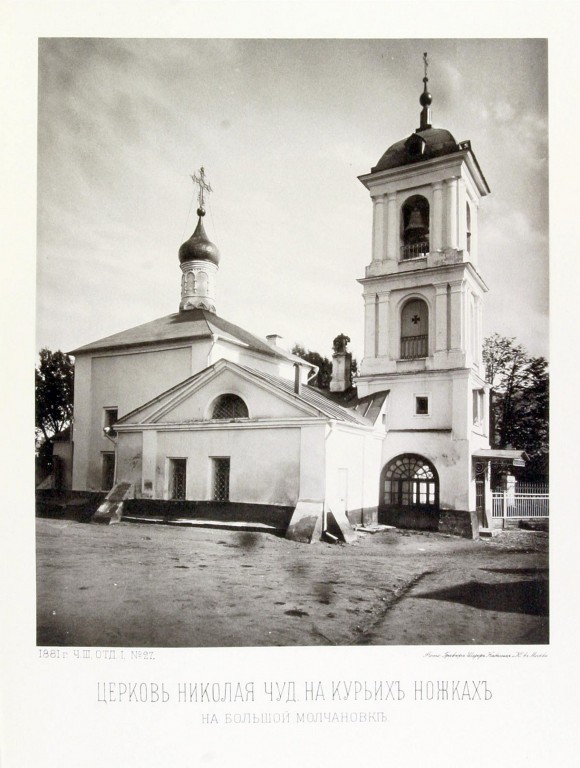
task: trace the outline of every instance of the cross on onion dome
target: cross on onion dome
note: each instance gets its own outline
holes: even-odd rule
[[[411,319],[412,323],[416,325],[417,324],[419,323],[421,318],[420,317],[419,315],[415,314]]]
[[[202,166],[199,171],[199,175],[195,174],[191,175],[192,182],[199,187],[198,198],[199,206],[202,210],[204,207],[204,192],[210,193],[213,191],[210,185],[206,180],[204,167]]]

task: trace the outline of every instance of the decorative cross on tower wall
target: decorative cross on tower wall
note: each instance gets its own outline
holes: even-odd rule
[[[208,181],[206,181],[204,167],[202,166],[199,171],[199,175],[195,174],[191,175],[192,182],[199,187],[198,198],[199,206],[203,211],[204,207],[204,201],[205,203],[204,193],[210,193],[214,191]]]
[[[412,323],[416,325],[417,324],[420,322],[420,318],[416,313],[411,319]]]

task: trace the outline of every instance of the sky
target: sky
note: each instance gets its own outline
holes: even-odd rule
[[[533,355],[548,356],[548,124],[547,41],[539,39],[370,40],[366,39],[141,39],[47,38],[39,40],[38,97],[37,347],[67,350],[176,311],[180,300],[179,246],[195,230],[197,204],[190,176],[203,165],[213,190],[207,205],[206,231],[221,253],[216,302],[217,314],[259,335],[278,333],[289,347],[296,343],[329,356],[334,336],[347,333],[355,358],[363,358],[363,289],[357,282],[371,258],[372,203],[358,176],[368,172],[390,145],[412,133],[419,125],[424,50],[428,52],[433,126],[447,128],[458,142],[469,139],[492,193],[481,201],[479,216],[479,271],[489,287],[484,306],[484,332],[516,337]]]

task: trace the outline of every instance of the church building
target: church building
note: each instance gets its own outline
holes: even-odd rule
[[[204,230],[204,195],[210,191],[203,169],[193,178],[199,187],[198,227],[178,251],[181,286],[178,312],[81,347],[71,352],[75,359],[73,490],[101,491],[126,482],[141,503],[190,502],[229,506],[243,518],[248,509],[287,509],[287,536],[310,542],[331,529],[351,541],[353,523],[377,522],[476,536],[489,508],[489,483],[488,392],[482,358],[482,307],[487,288],[478,265],[478,209],[489,188],[468,140],[458,144],[449,131],[432,127],[426,65],[419,128],[388,148],[370,172],[358,178],[370,192],[373,208],[372,259],[360,281],[364,297],[364,357],[354,385],[350,380],[350,356],[345,347],[334,352],[331,391],[323,391],[309,384],[317,369],[284,349],[276,335],[259,338],[217,315],[219,254]]]

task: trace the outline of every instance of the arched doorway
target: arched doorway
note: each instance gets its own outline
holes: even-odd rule
[[[438,526],[439,500],[439,480],[437,471],[431,462],[419,454],[402,454],[391,460],[384,468],[381,477],[379,520],[383,522],[411,528],[415,527],[436,530]]]

